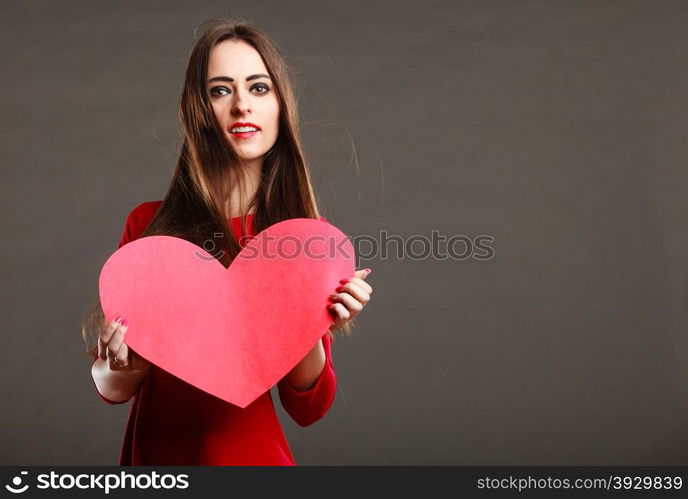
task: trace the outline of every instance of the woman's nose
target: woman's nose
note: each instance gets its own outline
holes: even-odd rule
[[[243,114],[251,110],[250,109],[248,99],[244,96],[237,93],[235,99],[233,103],[232,110],[234,114]]]

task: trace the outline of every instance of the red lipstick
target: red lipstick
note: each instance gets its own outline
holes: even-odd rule
[[[242,139],[247,139],[252,137],[258,133],[261,129],[256,125],[252,123],[248,122],[236,122],[229,127],[229,133],[233,136]],[[233,134],[232,130],[239,127],[251,127],[257,129],[252,131],[242,131],[234,133]]]

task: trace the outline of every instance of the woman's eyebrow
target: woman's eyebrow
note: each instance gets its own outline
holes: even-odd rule
[[[208,84],[214,81],[220,81],[233,82],[234,80],[233,78],[226,76],[218,76],[212,78],[208,80]],[[260,78],[266,78],[270,79],[269,75],[263,74],[254,74],[247,77],[245,81],[249,81]]]

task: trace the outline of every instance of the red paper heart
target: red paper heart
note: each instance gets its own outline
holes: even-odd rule
[[[314,219],[299,218],[282,221],[269,227],[250,240],[227,269],[208,252],[184,239],[168,236],[147,236],[122,246],[106,261],[100,273],[99,286],[103,310],[107,319],[123,314],[129,323],[125,342],[144,358],[181,379],[219,398],[243,408],[272,387],[302,359],[328,329],[334,319],[327,309],[329,295],[335,291],[340,279],[351,277],[355,271],[353,247],[345,234],[329,223]]]

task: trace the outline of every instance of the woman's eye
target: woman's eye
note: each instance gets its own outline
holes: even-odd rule
[[[225,87],[221,86],[219,87],[215,87],[210,90],[210,94],[213,96],[227,95],[230,91]],[[262,83],[258,83],[251,87],[251,90],[259,90],[257,94],[263,94],[269,92],[270,88],[266,84]]]
[[[224,95],[217,92],[223,91],[227,91],[228,93],[228,89],[225,87],[213,87],[215,88],[211,89],[210,94],[214,96],[219,95]]]

